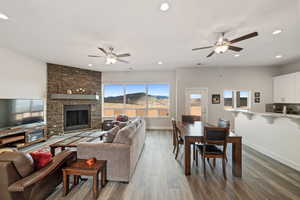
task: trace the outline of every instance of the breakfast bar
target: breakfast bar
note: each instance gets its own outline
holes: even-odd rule
[[[264,154],[288,166],[300,171],[300,158],[299,154],[300,148],[299,144],[300,138],[300,116],[291,114],[271,113],[262,113],[243,110],[228,110],[234,115],[235,119],[235,133],[238,135],[243,137],[243,144],[247,145]]]

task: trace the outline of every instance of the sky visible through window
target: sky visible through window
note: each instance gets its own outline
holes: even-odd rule
[[[158,96],[164,96],[169,97],[169,85],[167,84],[148,84],[148,93],[149,95]],[[113,84],[109,85],[104,85],[104,97],[113,97],[120,96],[124,95],[124,89],[122,84]],[[144,84],[129,84],[127,85],[126,86],[126,91],[127,95],[129,92],[130,94],[135,93],[146,92],[145,87],[147,86]]]
[[[234,91],[229,90],[225,90],[224,93],[224,98],[232,98],[232,92]],[[240,97],[249,97],[249,92],[247,91],[240,91]]]

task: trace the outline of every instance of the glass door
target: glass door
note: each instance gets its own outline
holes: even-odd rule
[[[198,116],[200,117],[201,121],[206,121],[207,117],[207,112],[206,114],[207,108],[207,89],[186,89],[186,92],[185,115],[189,115]]]

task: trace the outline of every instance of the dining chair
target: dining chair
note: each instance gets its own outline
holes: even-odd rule
[[[185,123],[194,123],[196,121],[201,121],[201,117],[200,116],[192,115],[182,115],[182,122]]]
[[[199,151],[202,158],[203,163],[204,175],[206,178],[206,167],[205,158],[210,159],[208,158],[213,158],[213,167],[215,167],[216,163],[216,158],[218,158],[222,159],[222,163],[223,175],[225,179],[227,179],[226,174],[226,156],[227,142],[227,138],[229,134],[229,128],[211,127],[204,127],[204,137],[203,142],[201,145],[197,145],[197,155]]]
[[[174,139],[173,143],[174,147],[173,149],[173,153],[175,153],[175,159],[177,159],[179,151],[180,145],[183,145],[184,143],[184,141],[181,135],[180,129],[177,126],[176,120],[172,118],[173,135],[173,141]],[[176,154],[175,152],[176,150]]]

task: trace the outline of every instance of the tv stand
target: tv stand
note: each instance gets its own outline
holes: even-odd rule
[[[37,143],[42,142],[47,140],[47,128],[45,124],[43,123],[38,123],[29,125],[26,126],[12,127],[5,129],[0,130],[0,148],[5,147],[14,147],[19,149],[20,148],[26,147]]]

